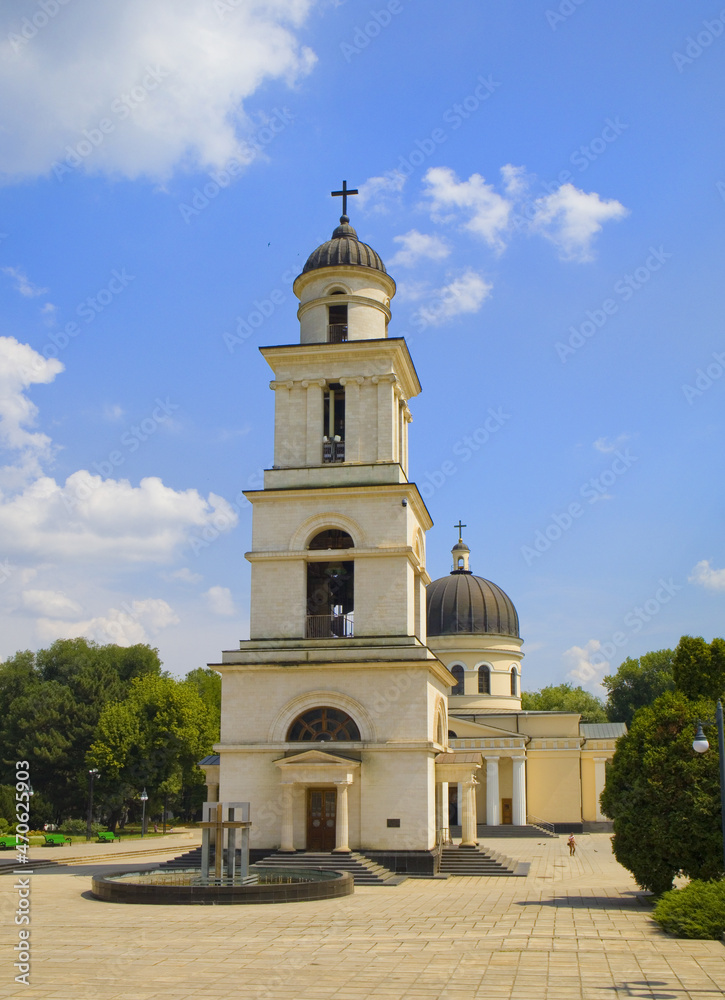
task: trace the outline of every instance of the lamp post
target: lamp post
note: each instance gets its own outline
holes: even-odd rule
[[[90,841],[92,836],[93,795],[94,780],[99,776],[99,770],[94,768],[88,771],[89,779],[89,798],[86,833],[86,841]]]
[[[141,837],[143,838],[145,834],[145,813],[146,803],[148,800],[148,795],[144,786],[144,788],[140,796],[140,799],[142,803],[142,826]]]
[[[709,743],[703,731],[703,725],[716,725],[718,734],[719,768],[721,803],[721,816],[723,839],[723,866],[725,870],[725,740],[722,702],[719,698],[716,709],[715,720],[706,723],[698,722],[697,730],[693,745],[693,749],[699,754],[705,753],[709,748]]]

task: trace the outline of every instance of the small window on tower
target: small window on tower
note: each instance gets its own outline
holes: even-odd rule
[[[348,337],[348,304],[328,305],[328,341],[332,343],[339,343],[347,341]]]

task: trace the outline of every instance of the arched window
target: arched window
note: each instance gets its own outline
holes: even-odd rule
[[[352,537],[346,532],[340,529],[328,529],[315,535],[308,544],[308,550],[338,549],[353,548],[354,544]]]
[[[357,725],[349,715],[343,711],[332,707],[323,706],[306,711],[296,718],[290,727],[287,736],[287,742],[308,741],[320,742],[341,741],[355,742],[361,739],[359,730]]]
[[[490,695],[491,691],[490,684],[490,668],[486,665],[481,665],[478,669],[478,693],[483,694]]]
[[[516,667],[511,667],[511,695],[515,697],[518,696],[518,677]]]
[[[458,738],[456,732],[452,731],[453,730],[448,730],[448,739],[456,739]]]
[[[455,685],[452,688],[451,695],[460,695],[464,694],[464,668],[460,665],[455,665],[450,668],[450,670],[456,681]]]
[[[342,561],[338,559],[334,561],[309,561],[307,565],[307,621],[306,638],[340,638],[353,636],[354,584],[354,561]],[[314,536],[307,546],[310,551],[354,548],[353,538],[345,531],[338,529],[327,529]]]

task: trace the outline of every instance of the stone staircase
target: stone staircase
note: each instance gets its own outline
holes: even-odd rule
[[[517,861],[495,852],[486,852],[479,847],[459,846],[443,847],[439,872],[450,876],[525,877],[529,871],[529,863]]]
[[[261,867],[277,867],[294,869],[307,868],[320,868],[329,870],[350,872],[356,885],[380,885],[393,886],[405,881],[407,876],[396,874],[389,869],[353,851],[347,854],[299,852],[293,854],[274,852],[255,863]]]
[[[519,838],[523,837],[540,839],[546,837],[555,838],[559,835],[543,827],[534,824],[520,825],[503,824],[496,826],[490,826],[478,823],[477,830],[477,840],[509,838]],[[461,826],[450,826],[451,837],[461,837]]]

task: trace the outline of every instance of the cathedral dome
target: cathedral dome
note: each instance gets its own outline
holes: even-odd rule
[[[517,612],[508,595],[495,584],[483,578],[473,575],[469,568],[470,550],[459,535],[459,540],[452,550],[454,568],[450,575],[431,582],[426,591],[427,607],[427,632],[430,637],[451,634],[481,634],[490,633],[508,635],[519,638],[519,624]]]
[[[340,224],[333,232],[331,239],[316,248],[307,260],[302,270],[303,274],[317,269],[342,265],[352,265],[369,267],[387,274],[385,266],[379,255],[368,245],[358,240],[356,231],[349,223],[349,218],[344,214],[340,219]]]
[[[504,591],[492,582],[466,571],[456,570],[446,577],[435,580],[427,588],[427,631],[429,636],[466,633],[470,634],[493,633],[519,637],[519,623],[517,613],[512,601]]]

